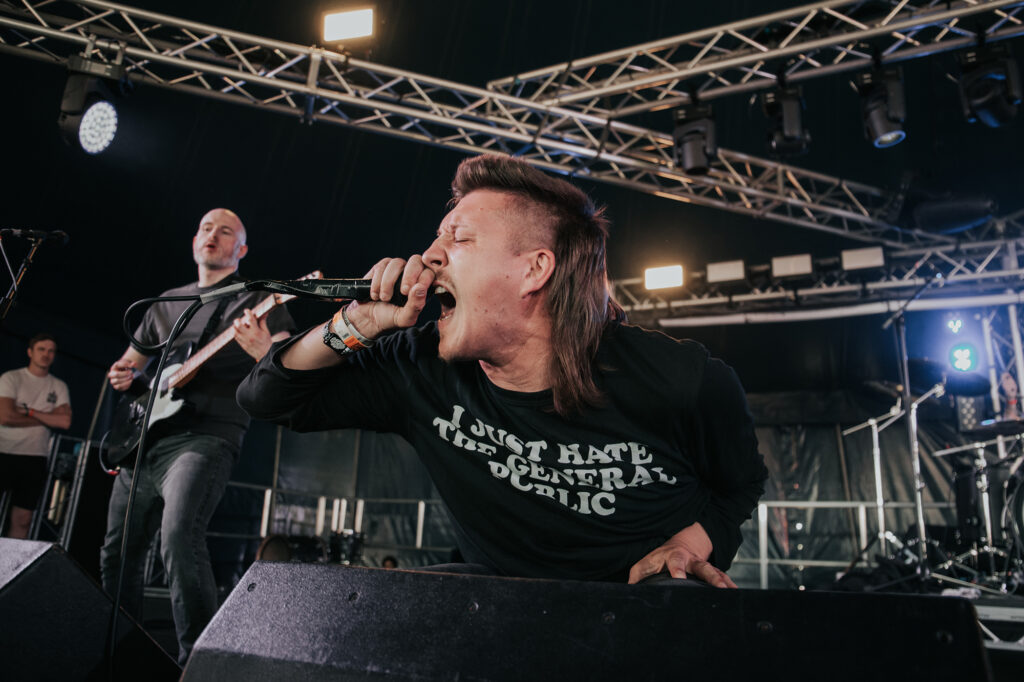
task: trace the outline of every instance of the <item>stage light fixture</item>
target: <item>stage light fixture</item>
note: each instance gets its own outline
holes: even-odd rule
[[[730,261],[714,263],[708,263],[706,270],[706,279],[707,283],[712,284],[742,281],[746,280],[746,268],[743,260]]]
[[[116,134],[118,121],[116,109],[109,101],[101,100],[89,105],[82,117],[79,127],[79,141],[82,147],[87,153],[94,154],[101,152],[107,148],[113,140]]]
[[[946,325],[950,332],[954,334],[958,334],[963,328],[964,324],[962,318],[955,316],[951,316],[947,321]]]
[[[861,96],[863,122],[866,137],[877,148],[887,148],[899,143],[907,136],[904,130],[906,110],[902,79],[898,69],[876,69],[856,75],[857,89]]]
[[[879,268],[884,267],[885,263],[884,253],[881,247],[867,247],[867,248],[843,250],[841,253],[841,264],[844,271],[860,270],[870,268]]]
[[[121,81],[124,77],[124,68],[120,64],[97,62],[73,55],[68,61],[69,74],[62,97],[58,126],[65,142],[72,145],[76,143],[89,154],[97,154],[107,149],[115,137],[118,125],[118,117],[111,89],[106,85],[106,81]]]
[[[373,36],[373,29],[374,11],[372,7],[363,7],[365,8],[326,12],[323,16],[323,40],[325,44],[338,43]]]
[[[957,55],[962,75],[958,81],[961,102],[965,117],[970,123],[980,121],[989,127],[996,128],[1011,122],[1017,115],[1024,90],[1017,65],[1008,46],[1004,44],[995,44],[965,50]]]
[[[717,155],[717,145],[713,115],[710,105],[693,104],[677,108],[673,111],[674,123],[673,134],[675,163],[690,175],[706,175],[710,168],[709,160]]]
[[[768,147],[771,152],[783,155],[805,154],[811,141],[810,132],[803,127],[802,116],[804,105],[800,89],[796,87],[786,87],[765,92],[762,96],[762,108],[766,117],[771,121],[768,133]]]
[[[772,278],[777,279],[804,277],[811,275],[813,272],[813,266],[812,259],[810,254],[799,254],[795,255],[778,257],[773,257],[771,263]]]
[[[678,287],[683,285],[683,268],[680,264],[662,267],[648,268],[645,271],[645,289],[650,290]]]
[[[973,345],[968,343],[960,343],[951,348],[949,354],[949,362],[952,368],[961,372],[968,372],[974,370],[977,366],[977,352]]]

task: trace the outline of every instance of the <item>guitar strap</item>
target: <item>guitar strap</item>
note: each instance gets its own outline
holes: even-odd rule
[[[222,318],[228,304],[235,297],[225,297],[220,299],[218,305],[209,319],[195,347],[196,348],[204,348],[212,337]]]

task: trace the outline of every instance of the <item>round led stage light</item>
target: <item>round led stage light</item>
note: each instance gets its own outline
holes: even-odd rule
[[[97,154],[106,149],[114,139],[117,129],[118,119],[115,107],[109,101],[101,100],[89,106],[83,114],[79,127],[79,141],[84,151],[90,154]]]

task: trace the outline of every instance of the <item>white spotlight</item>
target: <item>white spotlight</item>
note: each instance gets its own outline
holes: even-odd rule
[[[89,106],[83,114],[79,127],[79,141],[84,151],[90,154],[97,154],[106,149],[114,139],[117,130],[118,120],[116,109],[109,101],[101,100]]]
[[[665,266],[666,267],[647,268],[645,271],[645,287],[647,290],[678,287],[683,285],[683,269],[681,265]]]
[[[335,12],[325,13],[323,24],[323,39],[325,43],[334,43],[372,36],[373,32],[373,8]]]

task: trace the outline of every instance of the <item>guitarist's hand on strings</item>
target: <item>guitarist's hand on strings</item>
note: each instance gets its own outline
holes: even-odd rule
[[[135,372],[136,365],[134,361],[123,357],[113,364],[108,372],[108,378],[113,389],[119,391],[124,391],[131,387]]]
[[[267,326],[266,318],[257,318],[250,309],[246,309],[241,317],[234,321],[235,339],[244,351],[258,361],[269,351],[274,340]]]

